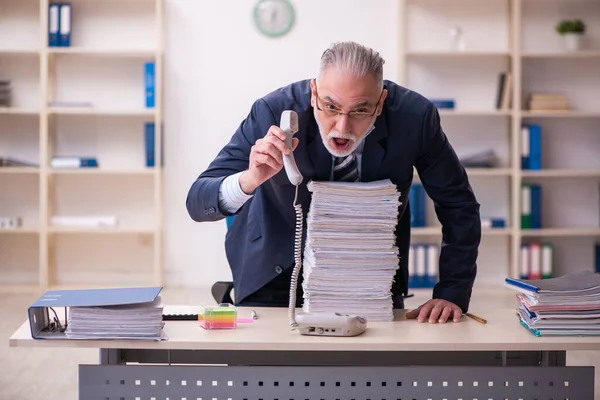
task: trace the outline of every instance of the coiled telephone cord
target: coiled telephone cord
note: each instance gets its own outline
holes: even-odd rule
[[[298,196],[298,185],[296,185],[294,203],[294,207],[296,214],[295,243],[294,253],[295,263],[291,278],[290,287],[289,309],[288,310],[289,320],[291,329],[294,330],[298,327],[298,325],[295,319],[296,295],[299,273],[302,265],[302,259],[301,255],[302,249],[303,219],[302,205],[297,202]]]

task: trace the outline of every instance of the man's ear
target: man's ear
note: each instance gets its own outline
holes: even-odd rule
[[[311,93],[311,106],[314,107],[315,107],[314,100],[316,93],[316,81],[315,79],[311,79],[310,83]]]
[[[377,115],[378,117],[381,113],[383,108],[383,105],[388,93],[387,89],[384,89],[377,109]]]

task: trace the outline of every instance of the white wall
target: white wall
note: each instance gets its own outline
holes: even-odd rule
[[[253,8],[257,0],[216,1],[166,0],[165,75],[165,248],[164,252],[166,285],[204,286],[220,279],[231,279],[224,251],[225,222],[197,224],[190,219],[185,208],[186,195],[191,184],[228,140],[247,113],[254,100],[272,90],[296,80],[314,77],[322,51],[334,41],[353,40],[375,48],[385,59],[384,74],[387,79],[397,80],[400,73],[398,60],[401,42],[398,32],[400,14],[397,0],[364,1],[360,0],[293,0],[296,11],[296,24],[288,35],[276,39],[263,36],[254,28],[252,21]]]

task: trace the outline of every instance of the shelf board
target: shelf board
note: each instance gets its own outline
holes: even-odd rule
[[[411,236],[430,236],[441,235],[441,227],[411,227]],[[495,236],[510,235],[512,232],[511,228],[482,228],[482,235],[489,236]]]
[[[600,170],[594,169],[544,169],[540,170],[522,170],[520,174],[524,177],[545,177],[549,178],[568,177],[600,177]]]
[[[509,168],[466,168],[467,173],[470,177],[477,176],[509,176],[512,174],[512,170]]]
[[[440,235],[441,233],[441,227],[411,227],[411,236],[425,236]]]
[[[521,229],[521,235],[524,237],[534,237],[538,236],[551,237],[566,237],[589,236],[600,236],[600,228],[574,227],[576,228],[553,228],[531,229]]]
[[[407,56],[412,57],[504,57],[511,56],[511,52],[507,51],[462,51],[440,50],[411,50],[406,53]]]
[[[129,234],[152,235],[155,233],[155,230],[151,228],[139,228],[117,227],[103,227],[95,228],[77,227],[73,227],[59,226],[61,227],[48,226],[48,233],[59,234],[105,234],[120,235]]]
[[[150,49],[146,50],[130,49],[114,49],[96,48],[74,47],[48,47],[47,50],[48,54],[55,55],[69,55],[114,57],[133,58],[152,58],[156,56],[156,51]]]
[[[62,115],[90,115],[113,116],[153,116],[157,113],[155,109],[134,109],[130,110],[106,109],[90,107],[52,107],[48,109],[49,114]]]
[[[501,177],[508,177],[512,175],[512,170],[509,168],[473,168],[467,167],[469,168],[465,168],[467,173],[469,177],[476,177],[483,176],[494,177],[492,176]],[[413,167],[413,173],[414,171],[416,181],[420,181],[420,177],[419,177],[417,169]]]
[[[3,48],[5,49],[0,48],[0,55],[38,55],[40,52],[40,50],[35,48]]]
[[[541,110],[533,111],[523,110],[520,115],[525,118],[530,117],[545,117],[550,118],[554,117],[567,118],[578,118],[589,117],[600,118],[600,111],[590,111],[568,110],[557,110],[539,111]]]
[[[0,229],[0,235],[13,234],[13,235],[20,234],[39,234],[40,230],[36,228],[18,227],[20,228],[4,228]]]
[[[470,117],[482,117],[505,116],[510,116],[512,112],[511,110],[459,110],[443,109],[439,109],[438,111],[441,117],[442,116]]]
[[[154,174],[158,170],[153,168],[141,169],[115,169],[95,168],[81,167],[83,168],[65,169],[52,169],[48,172],[51,174],[58,175],[88,175],[86,174],[93,175],[150,175]]]
[[[0,106],[0,114],[6,114],[27,115],[37,115],[39,114],[39,110],[25,108],[15,107],[6,107]]]
[[[592,51],[563,52],[525,52],[521,54],[522,58],[600,58],[600,51],[596,51],[592,50]]]
[[[36,284],[0,284],[0,293],[19,293],[36,292],[40,291],[40,286]]]
[[[496,236],[511,235],[512,233],[512,229],[510,228],[482,228],[482,235],[485,236]]]
[[[35,167],[19,167],[16,166],[12,167],[0,167],[0,174],[37,174],[39,173],[39,169]]]

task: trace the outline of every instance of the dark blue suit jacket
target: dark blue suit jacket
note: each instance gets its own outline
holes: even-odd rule
[[[399,298],[407,292],[408,272],[408,252],[410,241],[410,216],[408,197],[415,167],[428,194],[434,202],[436,214],[442,225],[443,242],[440,254],[439,283],[433,288],[433,297],[449,300],[467,310],[476,273],[476,262],[481,234],[479,206],[465,172],[441,127],[437,109],[424,97],[392,82],[384,81],[388,93],[381,115],[377,118],[374,129],[366,139],[362,160],[362,181],[372,181],[390,178],[401,193],[402,203],[397,231],[397,242],[400,252],[400,264],[392,290],[395,297]],[[250,148],[260,138],[264,137],[271,125],[279,125],[282,111],[289,109],[297,111],[299,118],[299,144],[294,153],[296,162],[304,179],[299,188],[299,198],[306,216],[311,198],[305,184],[311,180],[329,180],[332,163],[331,156],[323,145],[313,113],[309,80],[303,80],[281,88],[256,101],[228,143],[209,166],[191,186],[186,203],[189,214],[194,221],[215,221],[228,216],[219,209],[218,200],[219,186],[225,177],[248,168]],[[232,272],[237,302],[259,289],[287,268],[293,268],[294,254],[295,215],[293,204],[295,190],[283,170],[256,190],[253,197],[238,211],[225,239],[226,252]]]

